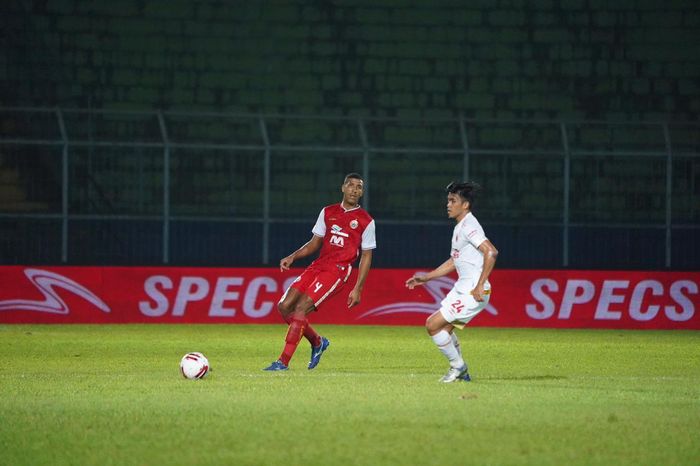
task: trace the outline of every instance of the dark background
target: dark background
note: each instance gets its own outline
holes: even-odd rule
[[[693,1],[596,1],[592,0],[428,2],[399,1],[247,2],[176,1],[5,1],[0,3],[0,257],[1,263],[150,264],[170,264],[239,266],[273,264],[307,239],[320,207],[339,200],[343,174],[362,170],[369,159],[367,207],[377,220],[376,266],[430,266],[447,258],[451,225],[444,217],[444,184],[467,175],[486,188],[474,211],[500,252],[499,266],[635,269],[700,269],[700,3]],[[266,150],[270,179],[266,183]]]

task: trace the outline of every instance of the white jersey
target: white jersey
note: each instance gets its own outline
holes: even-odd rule
[[[477,283],[483,269],[483,253],[477,248],[487,239],[481,226],[478,221],[470,211],[454,228],[451,246],[452,246],[451,255],[457,270],[458,278],[455,288],[460,292],[467,293],[471,291]],[[487,280],[484,286],[484,290],[490,290],[490,284]]]

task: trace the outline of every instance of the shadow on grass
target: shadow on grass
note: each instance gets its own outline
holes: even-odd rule
[[[499,377],[479,377],[480,380],[496,381],[498,380],[509,381],[507,380],[516,381],[527,381],[531,380],[535,381],[548,380],[564,380],[569,378],[565,376],[549,375],[529,375],[527,376]]]

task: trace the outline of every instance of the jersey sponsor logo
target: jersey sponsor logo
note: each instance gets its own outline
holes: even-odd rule
[[[108,305],[88,289],[76,282],[60,274],[39,269],[28,268],[23,271],[25,275],[44,297],[44,300],[35,300],[15,299],[0,301],[0,311],[9,311],[24,310],[66,315],[70,313],[70,308],[58,294],[54,288],[60,288],[68,291],[84,299],[102,311],[108,313],[111,311]]]
[[[332,234],[345,237],[349,237],[349,234],[346,233],[342,231],[342,228],[335,224],[331,226]]]
[[[335,224],[331,226],[332,233],[329,241],[331,245],[339,247],[344,247],[344,238],[348,238],[349,236],[348,234],[342,231],[342,228]]]

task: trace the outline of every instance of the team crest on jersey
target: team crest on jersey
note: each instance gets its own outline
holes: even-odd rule
[[[350,224],[349,224],[352,229],[356,229],[357,228],[359,224],[357,220],[355,219],[351,221]]]

